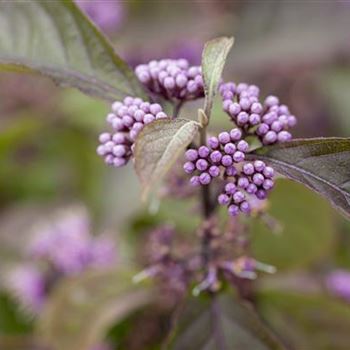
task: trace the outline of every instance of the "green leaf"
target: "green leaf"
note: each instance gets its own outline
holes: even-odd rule
[[[257,306],[260,313],[269,324],[285,341],[289,349],[302,350],[306,349],[329,350],[348,350],[350,342],[350,309],[345,303],[320,294],[310,294],[306,295],[298,292],[283,292],[275,290],[257,294]]]
[[[313,190],[329,199],[334,206],[342,212],[345,216],[350,217],[350,138],[315,138],[313,139],[304,139],[296,140],[280,145],[262,147],[249,156],[251,158],[257,158],[265,161],[270,164],[281,174],[289,178],[302,183]]]
[[[239,303],[230,295],[222,295],[213,299],[202,300],[198,299],[191,299],[186,306],[183,313],[178,321],[179,326],[174,335],[172,350],[180,350],[184,349],[189,350],[229,350],[233,349],[248,350],[266,350],[270,349],[279,350],[283,350],[284,348],[272,333],[268,330],[249,306],[244,304]]]
[[[210,117],[212,107],[214,98],[216,94],[223,70],[227,56],[234,42],[233,38],[221,37],[212,40],[206,43],[203,51],[202,58],[202,71],[204,83],[205,93],[205,106],[204,110],[206,115]]]
[[[29,0],[25,1],[0,1],[0,70],[10,71],[38,73],[51,78],[60,85],[74,87],[90,95],[112,101],[130,95],[142,97],[144,95],[142,87],[127,64],[115,54],[113,48],[109,42],[78,8],[72,0],[56,1],[42,1]]]
[[[107,271],[88,273],[78,278],[64,281],[55,288],[38,320],[38,335],[52,350],[89,350],[103,339],[106,331],[111,326],[136,310],[151,302],[153,297],[150,291],[144,286],[136,286],[131,283],[132,273],[119,270],[117,271]]]
[[[186,119],[177,119],[173,120],[167,119],[161,119],[146,125],[137,138],[135,145],[135,165],[136,171],[143,186],[144,197],[154,185],[165,175],[185,149],[187,145],[191,143],[198,131],[200,126],[197,122]]]
[[[300,184],[284,179],[278,179],[276,186],[269,197],[269,207],[268,214],[271,219],[276,220],[277,224],[281,225],[282,231],[277,233],[271,233],[271,228],[258,219],[250,220],[252,239],[252,247],[253,255],[260,261],[276,266],[278,271],[296,269],[311,265],[330,255],[333,251],[336,228],[332,207],[327,202],[311,191]]]

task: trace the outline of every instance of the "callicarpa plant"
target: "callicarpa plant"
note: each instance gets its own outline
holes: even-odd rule
[[[2,70],[37,73],[50,78],[59,85],[76,88],[88,95],[107,101],[112,106],[106,117],[106,130],[102,130],[96,142],[97,156],[117,173],[121,167],[133,164],[141,185],[140,201],[151,202],[160,194],[185,202],[195,202],[195,207],[187,216],[198,216],[199,225],[190,237],[182,235],[181,229],[165,221],[148,231],[142,249],[144,268],[126,263],[126,271],[108,271],[108,284],[98,276],[83,279],[84,292],[80,289],[68,297],[60,289],[59,300],[66,305],[59,319],[52,308],[44,309],[39,331],[49,349],[67,350],[88,349],[100,343],[104,333],[112,323],[120,321],[132,312],[150,305],[155,310],[160,304],[169,306],[172,315],[161,343],[168,349],[286,349],[284,343],[265,326],[254,307],[254,287],[251,281],[257,278],[259,273],[274,273],[280,266],[271,266],[268,261],[259,261],[251,252],[250,219],[259,217],[273,232],[280,226],[268,213],[268,199],[278,175],[299,182],[327,199],[347,218],[350,214],[350,138],[332,138],[293,139],[292,130],[298,121],[292,110],[280,100],[252,83],[235,82],[223,74],[225,63],[234,41],[228,37],[217,38],[205,43],[201,65],[197,66],[185,59],[161,59],[143,63],[133,70],[116,54],[109,41],[72,1],[29,1],[0,1],[0,66]],[[229,127],[217,132],[211,127],[218,110],[213,108],[215,98],[220,101],[219,108],[225,113]],[[203,104],[196,114],[184,119],[186,104],[191,101]],[[77,305],[86,307],[74,324],[68,320]],[[103,315],[88,307],[97,300],[103,300]],[[59,262],[51,257],[62,256],[51,247],[50,256],[54,267]],[[22,40],[29,29],[34,39],[24,45]],[[36,310],[41,308],[40,294],[33,299]],[[39,280],[39,275],[31,270],[32,279]],[[72,336],[76,329],[86,330]],[[67,263],[68,255],[63,254],[63,262]],[[340,282],[339,293],[344,294]]]

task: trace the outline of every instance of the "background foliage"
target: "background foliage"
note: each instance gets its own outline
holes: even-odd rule
[[[46,78],[2,72],[0,79],[0,246],[1,275],[12,264],[21,261],[30,226],[56,208],[78,202],[88,207],[96,231],[111,230],[117,239],[119,254],[130,267],[140,262],[134,258],[147,229],[165,220],[190,235],[198,225],[198,219],[188,214],[193,208],[193,203],[180,204],[169,200],[162,201],[158,212],[150,215],[150,210],[139,199],[140,188],[132,166],[116,171],[105,167],[95,154],[96,137],[103,126],[108,105],[69,88],[61,90]],[[116,52],[131,65],[154,58],[190,56],[199,62],[203,42],[223,33],[233,34],[236,38],[235,48],[227,62],[224,77],[258,83],[266,93],[277,93],[299,118],[297,137],[349,136],[350,126],[348,119],[350,75],[350,50],[347,35],[350,6],[346,3],[280,3],[264,1],[260,3],[211,1],[203,3],[135,2],[124,2],[125,20],[118,29],[107,33]],[[284,229],[273,234],[257,221],[252,222],[253,243],[251,248],[259,260],[275,265],[279,271],[272,277],[258,279],[255,301],[264,323],[272,328],[287,347],[294,349],[346,350],[350,343],[347,332],[350,321],[349,305],[329,295],[324,288],[323,277],[335,267],[350,268],[349,239],[349,224],[322,198],[301,185],[280,179],[272,195],[269,212]],[[3,292],[0,296],[0,349],[34,349],[42,339],[60,349],[86,349],[98,338],[105,338],[117,349],[159,349],[160,339],[164,339],[170,322],[168,310],[158,306],[144,306],[148,301],[148,285],[141,294],[123,287],[123,279],[130,281],[130,272],[116,269],[97,276],[83,276],[75,281],[63,281],[52,298],[38,325],[19,308],[16,301]],[[28,2],[28,6],[19,6],[17,2],[1,2],[0,21],[0,69],[37,70],[65,86],[76,87],[92,96],[112,100],[133,92],[143,93],[137,82],[130,78],[131,72],[113,52],[101,35],[68,0],[48,6],[46,2]],[[242,306],[227,304],[225,322],[229,341],[241,349],[279,348],[279,340],[262,330],[244,324],[244,318],[236,320]],[[208,329],[208,317],[204,314],[187,339],[182,333],[183,325],[181,318],[173,348],[184,348],[182,344],[200,344]],[[303,162],[302,167],[322,177],[323,171],[334,179],[334,168],[323,168],[314,157],[308,162]],[[218,101],[214,100],[211,125],[214,130],[219,130],[228,123],[219,108]],[[195,120],[198,104],[190,103],[180,116]],[[336,205],[344,209],[350,201],[338,188]],[[309,179],[310,185],[323,194],[331,189]],[[206,300],[189,301],[188,308],[205,308]],[[132,299],[130,312],[118,313],[121,305],[128,305]],[[87,322],[94,314],[99,314],[103,321]],[[35,43],[26,33],[33,29],[37,34]],[[297,144],[300,159],[306,158],[301,144]],[[346,174],[349,165],[343,161],[342,175]],[[343,178],[335,179],[336,185],[344,186]],[[71,297],[82,296],[73,307]],[[283,160],[285,149],[276,156]],[[205,348],[212,348],[210,337]],[[78,78],[71,81],[71,72]],[[348,141],[344,149],[349,152]]]

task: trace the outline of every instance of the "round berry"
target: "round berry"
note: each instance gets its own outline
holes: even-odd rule
[[[194,171],[196,167],[195,166],[192,162],[189,161],[185,163],[183,167],[184,171],[188,174],[190,174]]]
[[[193,162],[197,160],[198,158],[198,154],[197,150],[193,149],[190,149],[186,151],[185,156],[188,161],[192,161]]]
[[[230,202],[230,197],[228,195],[224,194],[220,194],[218,197],[218,203],[221,205],[228,205]]]
[[[202,185],[208,185],[211,181],[211,177],[208,173],[204,172],[199,176],[199,180]]]
[[[228,208],[228,214],[232,217],[234,217],[238,215],[239,211],[239,207],[235,205],[230,205]]]

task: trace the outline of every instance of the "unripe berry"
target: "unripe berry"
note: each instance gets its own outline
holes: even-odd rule
[[[211,176],[207,173],[206,172],[202,173],[199,177],[200,183],[203,185],[208,185],[211,181]]]
[[[193,149],[190,149],[186,151],[185,156],[188,161],[192,161],[193,162],[197,160],[198,158],[198,154],[197,150]]]
[[[230,142],[231,138],[230,139],[230,134],[227,132],[223,132],[218,135],[218,139],[220,143],[225,144],[229,142]]]
[[[191,162],[189,161],[185,163],[183,167],[185,172],[188,174],[191,174],[195,169],[195,165]]]
[[[224,194],[220,194],[218,197],[218,203],[221,205],[228,205],[230,202],[230,197],[228,195]]]

